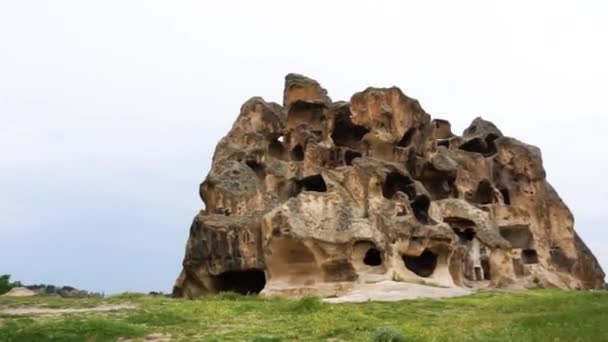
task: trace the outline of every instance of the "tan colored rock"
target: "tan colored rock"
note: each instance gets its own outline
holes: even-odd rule
[[[572,214],[546,180],[539,149],[506,136],[490,122],[477,117],[460,137],[452,133],[449,121],[430,118],[417,101],[408,97],[398,88],[369,88],[354,95],[349,102],[333,102],[319,83],[301,75],[291,74],[286,77],[283,106],[255,97],[245,103],[230,132],[218,143],[209,174],[199,188],[205,207],[193,220],[181,273],[174,288],[173,296],[188,297],[223,291],[295,296],[312,293],[324,296],[338,296],[358,291],[361,284],[397,281],[465,288],[494,287],[520,287],[601,288],[604,283],[604,274],[596,259],[574,231]]]

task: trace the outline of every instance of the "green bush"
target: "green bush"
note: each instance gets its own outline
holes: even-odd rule
[[[0,295],[1,295],[11,290],[13,286],[11,285],[10,280],[10,275],[6,274],[7,275],[0,275]]]
[[[372,339],[373,342],[405,342],[406,340],[397,330],[389,328],[381,328],[377,330]]]

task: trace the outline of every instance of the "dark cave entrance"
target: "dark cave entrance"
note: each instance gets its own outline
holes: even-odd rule
[[[401,139],[397,144],[397,146],[402,147],[408,147],[410,145],[411,145],[413,138],[416,132],[416,129],[412,127],[406,131]]]
[[[403,255],[402,258],[407,269],[422,277],[427,277],[431,276],[435,269],[437,265],[437,255],[430,251],[425,249],[423,253],[419,256],[413,256]]]
[[[355,158],[359,158],[363,156],[362,155],[361,153],[349,150],[346,150],[344,156],[344,158],[345,164],[350,166]]]
[[[539,262],[538,257],[536,250],[532,249],[525,249],[523,250],[522,251],[522,262],[525,264],[536,264]]]
[[[333,130],[331,136],[336,146],[347,147],[357,149],[364,135],[370,131],[366,128],[355,124],[351,121],[350,112],[346,112],[337,115],[335,121]]]
[[[304,159],[304,151],[301,145],[297,145],[293,148],[292,152],[292,156],[293,160],[298,161],[303,161]]]
[[[327,187],[325,181],[321,175],[314,175],[302,179],[297,182],[297,186],[299,191],[306,191],[327,192]]]
[[[474,138],[468,141],[461,145],[458,149],[470,152],[479,153],[487,157],[494,155],[497,152],[495,143],[493,142],[499,137],[494,134],[488,134],[485,139],[479,138],[481,137]]]
[[[491,183],[487,180],[483,180],[479,182],[479,183],[471,202],[478,204],[489,204],[493,203],[494,196],[494,192]]]
[[[263,165],[254,160],[249,160],[245,162],[247,166],[252,169],[261,180],[264,180],[266,175],[265,168]]]
[[[500,193],[502,194],[503,198],[503,200],[504,204],[508,205],[512,204],[511,203],[510,197],[508,189],[502,188],[504,189],[500,189]]]
[[[392,172],[387,175],[382,189],[384,197],[388,199],[392,199],[396,192],[400,191],[406,194],[411,201],[415,196],[415,191],[414,184],[412,179],[397,172]]]
[[[462,230],[458,228],[454,227],[452,227],[453,231],[457,234],[461,242],[469,241],[473,240],[476,234],[473,228],[466,228]]]
[[[273,139],[270,143],[268,149],[270,156],[271,156],[278,159],[283,160],[285,159],[285,148],[283,144],[280,139],[282,137],[280,137]]]
[[[264,271],[256,269],[249,270],[224,272],[215,278],[215,287],[218,292],[228,292],[226,291],[236,292],[242,294],[256,294],[262,291],[266,283],[266,280]]]
[[[414,215],[419,222],[423,224],[430,224],[431,220],[428,214],[428,212],[430,205],[430,199],[426,196],[422,195],[416,197],[414,201],[411,202],[411,205]]]
[[[366,253],[363,260],[364,264],[368,265],[369,266],[380,266],[382,263],[382,259],[381,254],[379,250],[375,248],[369,248]]]
[[[434,177],[432,178],[421,180],[431,195],[433,200],[445,199],[451,196],[457,197],[457,192],[454,186],[455,178],[451,177]]]
[[[491,280],[490,270],[490,266],[489,261],[487,258],[482,258],[481,260],[481,264],[483,271],[484,276],[484,280]]]

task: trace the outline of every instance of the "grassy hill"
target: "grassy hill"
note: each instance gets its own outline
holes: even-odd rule
[[[482,292],[466,297],[438,300],[424,300],[393,302],[372,302],[356,304],[328,304],[311,297],[298,300],[266,299],[255,296],[242,296],[230,293],[194,300],[175,300],[169,298],[127,294],[103,299],[65,299],[54,297],[6,298],[0,296],[0,341],[114,341],[119,338],[152,339],[149,335],[162,333],[177,341],[435,341],[608,341],[608,291],[587,292],[581,291],[535,290],[516,292]],[[36,306],[51,308],[87,308],[116,304],[130,305],[134,308],[107,312],[87,312],[56,314],[26,314],[22,316],[7,315],[6,309]]]

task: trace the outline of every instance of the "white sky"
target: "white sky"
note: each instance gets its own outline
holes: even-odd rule
[[[291,71],[319,80],[334,100],[348,100],[351,94],[370,86],[399,86],[407,94],[418,99],[430,115],[451,120],[455,132],[461,132],[476,115],[493,121],[505,134],[541,147],[549,179],[575,214],[578,231],[604,265],[608,267],[608,233],[604,228],[608,195],[605,131],[608,127],[608,106],[605,93],[608,89],[608,6],[602,1],[372,1],[132,1],[0,0],[0,271],[28,283],[40,282],[71,285],[97,291],[169,290],[178,273],[191,219],[201,206],[197,188],[207,172],[216,142],[228,131],[243,102],[255,94],[280,103],[284,76]]]

